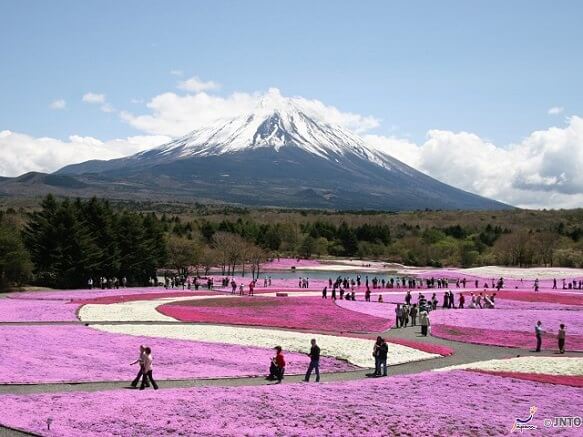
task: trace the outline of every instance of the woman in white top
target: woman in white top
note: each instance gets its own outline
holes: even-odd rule
[[[151,348],[147,347],[144,350],[145,354],[143,364],[143,376],[141,385],[140,390],[143,390],[146,386],[147,381],[149,381],[152,387],[156,390],[158,389],[158,385],[153,378],[152,371],[152,365],[153,359],[151,351]]]

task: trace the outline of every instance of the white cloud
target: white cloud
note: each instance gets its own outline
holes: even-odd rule
[[[89,104],[99,104],[101,112],[109,113],[116,112],[116,110],[111,104],[107,102],[105,94],[100,94],[89,92],[82,96],[82,101]]]
[[[150,114],[135,115],[126,111],[121,113],[122,119],[134,127],[149,134],[166,135],[176,137],[184,135],[193,130],[206,126],[216,120],[235,117],[253,111],[263,98],[271,94],[281,97],[278,89],[273,88],[265,93],[245,93],[237,92],[225,97],[218,96],[203,92],[184,95],[168,92],[154,97],[147,103]],[[360,133],[364,132],[376,127],[381,123],[374,117],[341,111],[333,106],[328,106],[317,100],[311,100],[295,96],[294,100],[301,106],[304,111],[314,114],[332,124],[336,124]]]
[[[550,115],[557,115],[562,113],[563,111],[564,113],[564,107],[555,106],[550,108],[549,108],[547,112]]]
[[[184,81],[178,83],[178,88],[180,89],[197,93],[213,90],[220,88],[220,84],[216,82],[212,81],[202,81],[199,77],[194,76]]]
[[[183,75],[183,71],[181,70],[174,69],[170,71],[170,74],[174,76],[179,76],[179,77]]]
[[[536,131],[519,143],[501,147],[487,141],[472,133],[441,130],[430,130],[424,143],[419,146],[405,140],[368,135],[364,137],[368,143],[402,161],[448,184],[514,205],[527,208],[564,208],[583,207],[583,118],[574,116],[570,118],[566,127],[555,127],[542,131]]]
[[[170,138],[162,136],[136,136],[104,142],[95,138],[76,135],[70,136],[67,141],[46,137],[37,138],[24,134],[5,130],[0,132],[0,176],[16,176],[30,171],[53,172],[66,165],[93,159],[111,159],[126,156],[167,142]]]
[[[106,99],[104,94],[99,94],[91,92],[88,92],[82,96],[82,101],[86,103],[93,104],[101,104],[105,103]]]
[[[66,108],[66,101],[63,99],[57,99],[50,103],[49,107],[54,110],[62,110]]]

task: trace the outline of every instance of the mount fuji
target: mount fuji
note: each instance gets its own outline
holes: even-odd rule
[[[78,195],[100,195],[119,198],[170,199],[222,202],[258,206],[309,208],[389,210],[448,209],[506,209],[507,205],[469,193],[442,183],[367,145],[363,139],[346,129],[330,123],[303,99],[283,97],[277,90],[270,90],[250,112],[237,117],[218,121],[161,146],[124,158],[105,161],[90,161],[65,167],[51,175],[36,175],[32,179],[54,191]],[[0,192],[5,185],[12,186],[5,180],[0,183]],[[49,183],[57,177],[58,186]]]

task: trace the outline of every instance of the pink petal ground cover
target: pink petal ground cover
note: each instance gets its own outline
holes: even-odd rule
[[[543,310],[513,310],[491,309],[464,309],[462,310],[439,310],[430,313],[431,322],[433,326],[442,324],[460,327],[470,327],[474,328],[503,330],[524,332],[533,335],[535,323],[539,320],[543,323],[543,329],[548,332],[557,333],[560,324],[564,323],[567,327],[567,335],[583,335],[583,311]]]
[[[527,373],[503,371],[492,371],[477,369],[465,369],[468,371],[498,376],[538,382],[552,384],[563,385],[583,388],[583,376],[563,375],[554,375],[534,373]]]
[[[107,290],[95,289],[60,290],[50,291],[29,291],[13,293],[9,296],[20,299],[47,300],[62,300],[66,301],[73,300],[88,299],[111,296],[121,296],[137,294],[145,294],[165,292],[166,290],[161,287],[134,287],[136,288],[105,289]]]
[[[68,303],[61,301],[53,301],[22,299],[4,298],[0,300],[0,322],[30,322],[41,321],[45,322],[50,321],[74,321],[78,320],[76,314],[79,305]]]
[[[233,299],[207,299],[188,302],[171,303],[162,305],[157,308],[162,314],[186,322],[214,323],[238,325],[263,326],[282,328],[336,332],[381,332],[389,327],[390,323],[387,319],[358,313],[340,308],[331,299],[325,300],[320,298],[308,297],[279,298],[258,296]]]
[[[525,332],[519,331],[502,330],[479,328],[463,327],[439,324],[439,325],[432,324],[431,329],[431,335],[440,338],[468,343],[520,348],[534,349],[536,345],[536,341],[534,333],[530,334]],[[567,335],[565,350],[569,351],[583,351],[583,335]],[[543,336],[542,343],[543,350],[558,350],[558,346],[556,336],[548,334]]]
[[[497,293],[496,299],[503,299],[530,302],[537,302],[541,303],[544,302],[567,305],[583,305],[583,292],[580,294],[561,292],[544,292],[522,291],[508,291],[502,290]],[[468,295],[470,293],[464,293]]]
[[[424,272],[417,274],[416,276],[423,279],[436,278],[434,279],[443,278],[452,281],[461,280],[465,278],[467,282],[466,286],[469,288],[474,288],[474,282],[477,279],[481,288],[486,281],[490,287],[492,279],[497,280],[502,276],[504,277],[505,289],[526,289],[533,290],[534,286],[534,279],[526,279],[520,280],[515,278],[505,277],[502,275],[487,277],[464,273],[464,272],[457,269],[438,269]],[[578,273],[574,273],[573,277],[557,275],[557,285],[562,292],[562,279],[569,281],[576,280],[578,281],[583,279]],[[539,287],[542,289],[552,289],[553,283],[553,279],[539,279]]]
[[[543,418],[576,415],[583,409],[583,390],[565,386],[559,390],[553,385],[455,370],[445,374],[429,373],[341,383],[315,384],[289,384],[248,387],[207,387],[203,388],[148,390],[141,392],[126,390],[95,392],[77,392],[25,395],[4,395],[0,397],[2,405],[2,424],[46,435],[46,418],[53,418],[50,435],[68,436],[129,435],[158,435],[173,434],[215,436],[271,435],[341,436],[396,435],[422,435],[467,436],[508,434],[515,419],[527,416],[531,404],[539,408],[533,423],[544,431]],[[576,435],[579,430],[553,429],[553,435]]]
[[[115,295],[98,297],[86,299],[73,300],[72,302],[78,304],[112,304],[137,301],[152,300],[167,298],[193,296],[211,296],[220,294],[212,291],[174,291],[172,292],[156,292],[144,294]]]
[[[316,260],[311,260],[290,258],[283,258],[279,259],[275,259],[270,262],[265,263],[261,265],[261,270],[265,271],[268,270],[289,270],[293,267],[300,269],[304,267],[312,267],[321,265],[320,261]]]
[[[335,300],[335,304],[341,308],[367,315],[377,317],[388,319],[392,321],[391,326],[394,324],[395,316],[395,305],[386,303],[358,301]]]
[[[386,338],[387,342],[409,347],[426,352],[440,355],[445,356],[453,355],[456,351],[454,349],[443,345],[420,342],[415,341],[402,338],[395,337]]]
[[[132,380],[138,368],[127,365],[136,359],[139,345],[144,343],[152,348],[155,360],[156,374],[159,379],[173,379],[203,377],[217,377],[259,375],[265,374],[274,351],[262,348],[123,335],[107,333],[82,326],[0,326],[0,348],[2,355],[0,362],[0,383],[33,383]],[[306,355],[287,352],[288,373],[303,373],[310,361]],[[321,366],[323,372],[351,370],[355,367],[338,360],[322,357]]]

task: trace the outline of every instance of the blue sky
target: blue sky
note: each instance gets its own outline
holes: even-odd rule
[[[425,142],[430,130],[473,133],[503,149],[528,137],[533,131],[566,126],[568,117],[583,114],[583,59],[581,45],[583,38],[583,2],[571,1],[295,1],[291,2],[257,1],[2,1],[0,36],[0,129],[66,141],[72,134],[106,141],[145,133],[120,117],[121,110],[143,115],[150,112],[145,103],[165,92],[179,93],[176,83],[193,76],[222,85],[212,93],[224,97],[236,92],[264,92],[270,87],[278,87],[284,95],[317,99],[340,110],[375,117],[381,124],[367,133],[406,139],[417,144]],[[80,100],[88,92],[104,94],[114,112],[105,112]],[[50,109],[51,102],[61,99],[66,102],[63,110]],[[173,69],[183,72],[182,78],[170,73]],[[547,114],[550,107],[558,107],[557,114]]]
[[[378,133],[400,132],[420,141],[428,129],[467,130],[503,144],[519,140],[534,130],[548,127],[555,121],[546,114],[549,107],[563,106],[573,113],[583,113],[583,87],[577,85],[583,73],[583,57],[578,47],[583,39],[583,3],[572,1],[482,1],[366,2],[310,1],[278,2],[196,1],[49,1],[3,2],[0,50],[3,59],[0,69],[0,128],[63,138],[73,133],[109,138],[136,133],[113,114],[100,113],[82,104],[79,97],[89,90],[104,93],[115,107],[137,110],[131,99],[147,99],[174,87],[176,80],[168,71],[177,70],[222,83],[221,94],[237,90],[260,91],[276,85],[285,94],[314,98],[348,111],[374,116],[382,120]],[[47,107],[57,97],[67,100],[69,111],[55,112]]]

